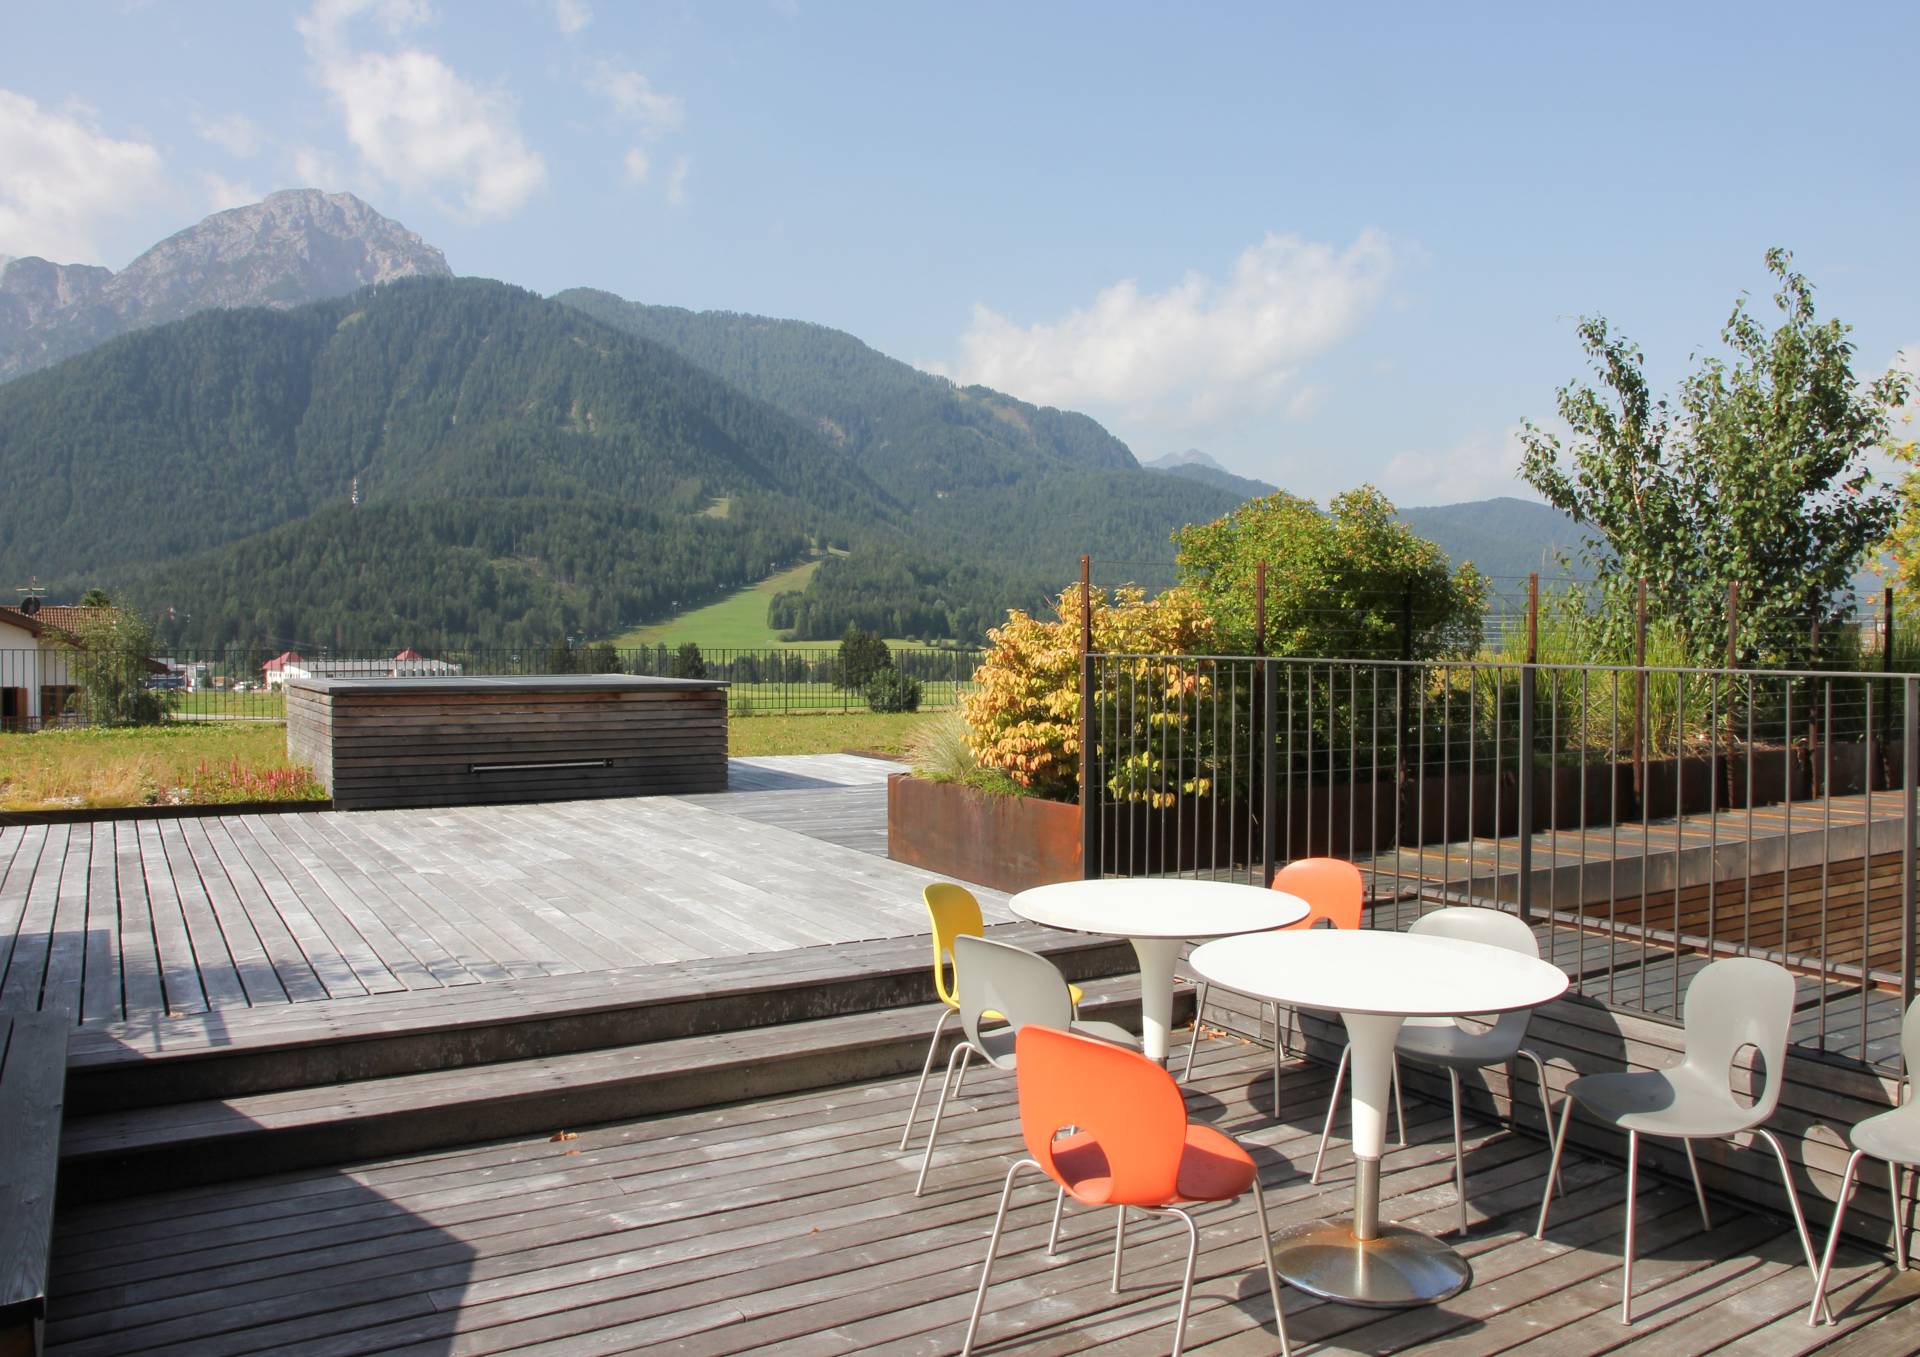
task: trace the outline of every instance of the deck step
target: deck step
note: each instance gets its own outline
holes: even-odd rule
[[[918,936],[330,1001],[237,1009],[79,1029],[69,1045],[68,1116],[251,1095],[613,1048],[919,1004],[930,998],[930,941]],[[1042,952],[1071,979],[1082,982],[1136,970],[1137,962],[1127,943],[1018,924],[990,927],[989,935]]]
[[[64,1200],[94,1200],[151,1190],[155,1184],[187,1185],[541,1133],[913,1072],[919,1069],[940,1006],[916,1005],[564,1054],[211,1100],[68,1116],[61,1141],[61,1186]],[[1093,984],[1081,1006],[1082,1015],[1139,1028],[1138,981],[1130,977]],[[1176,996],[1175,1022],[1191,1016],[1191,991]]]

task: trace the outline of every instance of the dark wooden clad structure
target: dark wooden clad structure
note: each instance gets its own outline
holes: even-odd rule
[[[725,682],[600,675],[582,676],[411,678],[295,678],[285,686],[289,756],[310,765],[340,809],[452,805],[719,791],[727,787]]]
[[[42,1350],[70,1018],[62,1011],[0,1015],[0,1355],[30,1357]]]

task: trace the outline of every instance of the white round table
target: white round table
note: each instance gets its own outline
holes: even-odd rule
[[[1351,1044],[1352,1142],[1357,1167],[1353,1220],[1321,1222],[1280,1232],[1272,1242],[1276,1270],[1297,1288],[1331,1299],[1368,1306],[1401,1307],[1443,1300],[1468,1285],[1470,1264],[1445,1243],[1414,1229],[1379,1224],[1379,1184],[1395,1043],[1405,1018],[1492,1014],[1530,1008],[1559,997],[1570,984],[1565,973],[1548,963],[1486,944],[1382,930],[1314,930],[1221,939],[1196,948],[1189,961],[1196,973],[1211,982],[1276,1002],[1341,1013]]]
[[[1167,1058],[1176,962],[1182,942],[1284,928],[1301,920],[1311,912],[1306,902],[1288,893],[1235,883],[1153,878],[1118,878],[1056,883],[1019,892],[1010,901],[1011,912],[1030,921],[1063,930],[1128,938],[1140,963],[1144,1053],[1161,1062]]]

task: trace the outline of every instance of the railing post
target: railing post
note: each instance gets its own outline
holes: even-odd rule
[[[1532,918],[1533,807],[1534,801],[1533,772],[1534,714],[1538,636],[1538,576],[1536,572],[1529,575],[1527,613],[1527,642],[1526,657],[1520,673],[1516,802],[1516,825],[1518,836],[1518,882],[1517,899],[1520,916],[1524,921]]]
[[[1082,849],[1082,879],[1092,880],[1100,878],[1099,791],[1100,780],[1095,751],[1094,702],[1095,678],[1092,645],[1092,617],[1090,556],[1083,554],[1081,561],[1080,601],[1082,614],[1080,643],[1081,661],[1080,688],[1080,794]]]
[[[1262,880],[1264,885],[1271,886],[1278,867],[1278,788],[1277,745],[1274,735],[1277,719],[1277,687],[1274,661],[1264,658],[1257,661],[1261,678],[1262,710],[1260,721],[1262,756],[1261,761],[1262,791]]]
[[[1894,607],[1894,590],[1889,585],[1883,592],[1882,672],[1892,672],[1894,667],[1893,657],[1895,628]]]
[[[1920,882],[1916,880],[1916,834],[1920,829],[1920,780],[1916,773],[1920,768],[1920,676],[1908,675],[1903,680],[1902,778],[1903,790],[1903,815],[1901,905],[1902,911],[1900,1000],[1902,1013],[1906,1012],[1914,999],[1916,927],[1920,920]]]

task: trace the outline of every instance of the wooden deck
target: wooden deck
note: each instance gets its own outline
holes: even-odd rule
[[[451,1151],[186,1190],[63,1211],[56,1235],[49,1351],[67,1357],[131,1354],[543,1354],[939,1354],[957,1350],[1005,1165],[1019,1152],[1008,1076],[978,1076],[950,1112],[925,1198],[910,1196],[917,1156],[895,1150],[912,1083],[897,1079]],[[1639,1322],[1617,1323],[1623,1187],[1618,1166],[1572,1155],[1546,1243],[1530,1237],[1546,1162],[1541,1142],[1469,1121],[1472,1288],[1437,1308],[1373,1312],[1282,1294],[1296,1351],[1482,1357],[1494,1354],[1887,1354],[1920,1351],[1920,1272],[1896,1277],[1883,1257],[1843,1247],[1834,1270],[1834,1329],[1804,1324],[1810,1280],[1788,1225],[1720,1201],[1707,1231],[1686,1188],[1652,1181],[1640,1200]],[[985,1352],[1147,1354],[1165,1352],[1184,1236],[1170,1222],[1133,1223],[1122,1292],[1108,1292],[1112,1214],[1070,1211],[1058,1258],[1043,1253],[1052,1197],[1033,1180],[1017,1196],[984,1327]],[[1337,1140],[1323,1189],[1305,1179],[1331,1074],[1323,1065],[1288,1065],[1284,1123],[1270,1119],[1266,1052],[1229,1039],[1204,1042],[1189,1109],[1255,1149],[1279,1227],[1342,1210],[1352,1163]],[[1228,1357],[1276,1352],[1249,1203],[1206,1208],[1189,1351]],[[1449,1228],[1454,1213],[1445,1109],[1409,1104],[1411,1149],[1390,1151],[1383,1183],[1387,1216],[1434,1230]]]
[[[83,1024],[414,991],[918,934],[926,928],[920,889],[929,874],[884,859],[884,778],[899,765],[851,756],[734,760],[730,793],[477,808],[264,814],[0,828],[0,1012],[61,1009]],[[990,919],[1007,919],[1002,897],[983,894]]]

